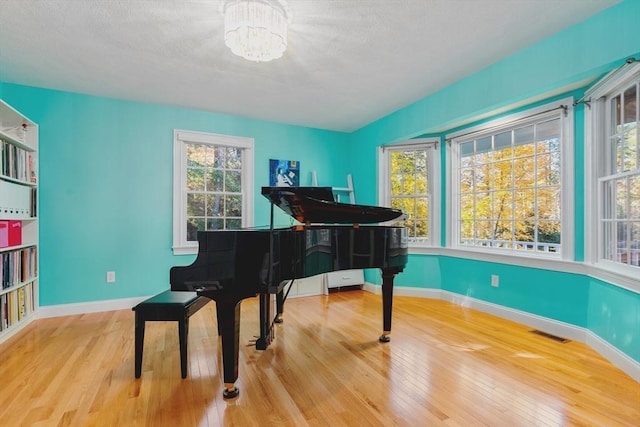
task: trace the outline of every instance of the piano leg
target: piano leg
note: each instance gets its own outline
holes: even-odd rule
[[[389,342],[390,340],[392,313],[393,291],[393,284],[395,275],[399,272],[397,269],[382,269],[382,276],[383,280],[382,287],[383,309],[383,332],[379,339],[380,342]]]
[[[239,390],[235,385],[238,375],[239,341],[240,317],[240,304],[241,300],[230,298],[216,298],[216,306],[218,326],[219,333],[222,339],[223,373],[224,385],[223,398],[234,398],[239,394]]]
[[[276,316],[274,320],[274,323],[282,323],[283,321],[282,317],[283,313],[283,309],[285,297],[284,294],[284,289],[283,289],[276,294]]]
[[[259,294],[260,314],[260,335],[256,342],[256,349],[261,350],[265,350],[273,340],[273,320],[271,317],[271,294],[265,293]]]

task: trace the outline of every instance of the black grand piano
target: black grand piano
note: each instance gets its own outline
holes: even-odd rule
[[[240,301],[258,295],[260,299],[260,334],[256,341],[256,349],[265,350],[274,338],[274,323],[280,323],[288,284],[295,279],[338,270],[370,268],[380,268],[382,273],[383,331],[378,341],[388,342],[391,326],[393,283],[395,275],[403,270],[407,260],[407,241],[405,227],[365,225],[393,220],[403,215],[401,211],[382,207],[335,203],[331,187],[262,187],[262,193],[271,203],[271,224],[269,228],[253,229],[198,231],[199,252],[192,265],[172,267],[170,271],[171,291],[192,291],[216,301],[218,332],[222,340],[224,388],[223,395],[226,399],[239,395],[237,389],[240,317]],[[301,224],[285,228],[273,228],[275,205],[297,220]]]

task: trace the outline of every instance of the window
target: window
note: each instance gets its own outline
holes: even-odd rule
[[[589,98],[589,105],[586,109],[587,117],[586,143],[587,177],[588,210],[594,212],[587,218],[586,243],[590,253],[589,260],[600,267],[636,278],[640,275],[640,144],[639,140],[640,128],[640,64],[631,63],[607,76],[586,93],[585,98]]]
[[[235,229],[251,226],[253,221],[253,139],[176,130],[174,134],[174,254],[188,254],[197,253],[197,230],[212,230]]]
[[[382,181],[379,187],[381,190],[380,199],[384,205],[401,210],[409,216],[398,224],[406,227],[409,244],[413,246],[426,246],[438,244],[439,228],[437,217],[439,202],[438,194],[439,170],[439,160],[436,150],[438,139],[414,139],[403,144],[382,147],[380,155],[381,177]]]
[[[517,254],[534,254],[540,256],[572,257],[572,185],[571,176],[574,168],[568,166],[572,157],[572,136],[573,116],[566,106],[572,104],[570,99],[551,105],[547,105],[467,130],[451,137],[451,163],[452,177],[451,192],[452,221],[451,225],[452,246],[460,248],[479,248],[490,251]]]

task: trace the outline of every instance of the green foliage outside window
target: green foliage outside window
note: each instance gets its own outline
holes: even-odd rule
[[[500,247],[510,249],[558,252],[560,248],[561,238],[561,225],[560,210],[561,204],[560,119],[552,119],[460,143],[459,184],[458,198],[460,209],[460,243],[476,246]]]
[[[390,152],[390,181],[391,207],[405,212],[409,217],[399,225],[407,227],[408,238],[428,238],[429,210],[428,159],[428,152],[426,148],[415,149],[395,150]]]
[[[187,144],[187,240],[192,241],[197,240],[197,230],[208,230],[237,229],[241,227],[242,205],[242,150],[238,148],[203,144]]]

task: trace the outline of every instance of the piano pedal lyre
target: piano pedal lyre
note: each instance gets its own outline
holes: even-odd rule
[[[234,383],[224,383],[224,387],[223,396],[225,398],[234,398],[238,396],[239,395],[239,391],[237,387],[235,387]]]
[[[391,338],[390,337],[390,331],[383,331],[382,335],[379,337],[379,341],[382,342],[390,342]]]

